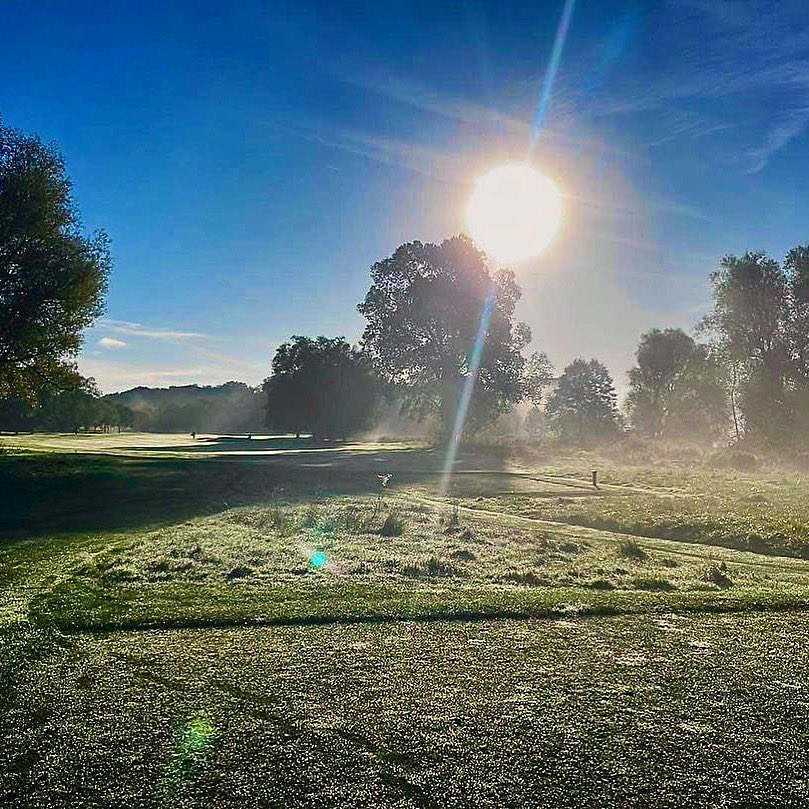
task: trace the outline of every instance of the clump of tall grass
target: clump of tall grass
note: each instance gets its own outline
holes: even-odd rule
[[[282,509],[278,505],[274,505],[270,510],[269,515],[269,520],[270,526],[282,536],[287,534],[291,527],[291,521],[289,515]]]
[[[449,513],[442,514],[439,521],[444,530],[444,533],[449,534],[456,532],[460,527],[460,518],[459,509],[457,503],[454,503],[452,509]]]
[[[461,575],[465,575],[450,563],[435,556],[432,556],[424,561],[410,564],[403,568],[404,575],[414,578],[463,576]]]
[[[648,555],[643,549],[637,541],[631,538],[622,539],[618,544],[617,549],[617,554],[622,558],[630,559],[640,561],[647,559]]]
[[[388,512],[379,530],[380,535],[388,537],[397,537],[404,534],[406,526],[404,520],[395,509],[388,510]]]
[[[724,561],[719,564],[712,564],[703,572],[703,580],[707,582],[715,585],[720,588],[725,589],[733,586],[735,584],[729,574],[726,563]]]
[[[359,508],[352,506],[348,506],[342,516],[342,522],[347,532],[354,534],[365,533],[368,529],[368,521],[366,517]]]
[[[549,583],[547,579],[533,571],[521,571],[511,570],[503,578],[505,581],[523,586],[537,587],[546,585]]]
[[[677,589],[675,585],[665,578],[659,577],[637,577],[632,580],[632,585],[634,589],[653,591],[672,591]]]
[[[312,528],[317,524],[320,514],[318,506],[314,503],[310,503],[300,519],[300,528]]]

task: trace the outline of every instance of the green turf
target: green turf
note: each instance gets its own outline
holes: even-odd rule
[[[538,460],[464,451],[447,497],[438,495],[443,454],[419,444],[313,445],[288,439],[193,442],[185,436],[5,436],[0,461],[0,707],[7,759],[0,766],[0,786],[24,795],[28,805],[201,805],[206,790],[224,806],[259,800],[286,805],[556,805],[566,789],[578,805],[598,805],[599,794],[630,804],[656,783],[671,806],[680,793],[698,802],[798,800],[807,769],[795,746],[806,734],[806,682],[798,676],[781,697],[758,680],[799,664],[809,605],[807,485],[796,473],[739,474],[687,463],[663,467],[620,464],[589,454]],[[297,722],[306,703],[323,704],[318,677],[333,684],[336,701],[320,740]],[[445,697],[412,671],[412,660],[420,660],[464,706],[453,715]],[[693,735],[704,745],[699,771],[688,775],[686,759]],[[543,718],[548,733],[516,721],[522,709]],[[767,780],[774,761],[795,777],[777,786]],[[719,692],[728,689],[736,714],[722,719]],[[281,744],[263,751],[256,739],[279,733]],[[741,749],[747,719],[761,736]],[[461,724],[432,727],[430,717],[454,716]],[[726,763],[735,755],[748,769],[740,776]],[[793,745],[773,754],[773,740],[780,736]],[[500,752],[515,748],[516,774]],[[643,663],[615,663],[619,649]],[[589,484],[590,468],[600,469],[600,488]],[[361,729],[373,714],[381,725],[373,732]],[[766,719],[767,706],[792,712]],[[346,660],[363,661],[355,678]],[[378,475],[394,474],[383,491]]]

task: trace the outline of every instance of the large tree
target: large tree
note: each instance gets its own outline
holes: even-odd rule
[[[266,396],[268,426],[273,429],[299,433],[311,433],[314,438],[344,438],[370,426],[377,400],[378,384],[372,370],[370,361],[359,349],[353,348],[342,337],[336,338],[294,336],[279,347],[273,359],[271,376],[263,383]]]
[[[620,417],[617,407],[617,399],[612,378],[606,367],[596,359],[586,360],[578,358],[566,367],[546,405],[546,413],[553,429],[560,437],[579,443],[583,443],[618,433],[620,426]]]
[[[783,263],[788,293],[789,323],[788,334],[792,347],[792,377],[795,382],[802,385],[809,385],[809,245],[799,245],[789,251]]]
[[[463,234],[435,244],[416,241],[402,245],[389,257],[373,265],[371,270],[372,284],[358,310],[367,320],[362,343],[384,381],[398,390],[409,413],[419,419],[435,414],[443,430],[448,431],[454,420],[462,384],[469,378],[474,362],[473,351],[483,318],[489,320],[479,357],[479,371],[469,412],[469,424],[484,424],[526,397],[534,380],[526,372],[526,360],[522,352],[531,340],[530,329],[523,323],[515,322],[515,309],[521,294],[511,270],[490,271],[486,256]]]
[[[65,387],[80,381],[72,362],[81,347],[83,330],[101,314],[111,263],[107,237],[102,233],[89,237],[84,234],[71,196],[71,187],[62,157],[54,147],[44,145],[38,138],[5,127],[0,120],[0,397],[15,396],[29,402],[34,400],[42,386]]]
[[[642,335],[636,354],[636,366],[629,371],[630,391],[627,398],[627,407],[632,424],[639,431],[651,436],[707,437],[719,432],[726,424],[726,399],[721,368],[707,346],[697,343],[680,328],[662,330],[654,329]]]
[[[711,275],[714,304],[713,310],[704,320],[701,326],[714,334],[718,348],[725,357],[739,388],[739,401],[747,431],[773,437],[786,435],[791,422],[788,388],[794,368],[794,336],[791,325],[794,321],[790,305],[790,285],[786,274],[778,262],[762,252],[748,252],[741,256],[727,255],[721,260],[720,269]]]

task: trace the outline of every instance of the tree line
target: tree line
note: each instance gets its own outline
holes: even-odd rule
[[[713,305],[691,335],[678,328],[653,329],[641,336],[623,410],[619,408],[614,382],[606,366],[595,358],[576,358],[557,375],[547,355],[529,351],[531,329],[515,317],[521,291],[511,269],[494,267],[469,238],[460,234],[437,244],[410,241],[371,267],[371,286],[358,308],[366,323],[359,345],[353,347],[343,338],[295,336],[277,348],[261,390],[235,391],[247,403],[251,425],[264,405],[267,428],[328,439],[346,437],[371,427],[380,402],[393,402],[411,420],[429,423],[442,439],[452,433],[462,395],[469,400],[464,432],[472,436],[520,406],[527,411],[524,426],[529,434],[585,443],[616,436],[629,430],[652,438],[702,440],[755,438],[776,446],[809,436],[809,246],[794,247],[781,263],[761,252],[725,256],[710,277]],[[0,120],[0,429],[104,429],[134,426],[157,429],[201,429],[207,410],[197,402],[176,401],[152,411],[151,422],[117,397],[101,397],[93,381],[82,378],[75,364],[84,331],[102,312],[112,261],[105,233],[85,234],[73,202],[71,185],[59,150],[33,136],[8,128]]]

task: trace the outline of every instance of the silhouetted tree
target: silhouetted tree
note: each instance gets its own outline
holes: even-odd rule
[[[34,409],[31,404],[16,397],[8,397],[6,398],[0,398],[0,431],[17,432],[35,429],[33,423]]]
[[[491,316],[482,349],[479,373],[471,404],[469,423],[478,426],[489,422],[528,395],[532,380],[526,377],[526,360],[522,352],[532,338],[527,324],[515,322],[515,308],[521,294],[511,270],[502,269],[491,274],[486,257],[467,236],[456,236],[438,245],[416,241],[402,245],[388,258],[374,264],[371,270],[372,284],[358,310],[367,320],[362,342],[382,379],[397,390],[410,414],[420,420],[434,413],[445,431],[449,430],[455,417],[460,388],[469,375],[473,349],[485,309]]]
[[[134,427],[135,421],[135,413],[128,407],[122,404],[118,403],[112,405],[117,413],[117,420],[115,423],[119,430],[119,431],[123,428],[130,429]]]
[[[579,358],[566,367],[546,405],[546,413],[553,429],[561,437],[576,442],[585,442],[618,433],[620,427],[620,417],[617,407],[617,399],[612,378],[605,366],[596,359],[586,360]]]
[[[709,347],[696,342],[681,329],[654,329],[642,335],[636,354],[637,365],[629,371],[630,391],[627,398],[627,409],[633,426],[640,432],[654,437],[667,436],[699,438],[714,435],[726,427],[727,419],[726,397],[721,366],[711,354]]]
[[[71,187],[62,158],[55,148],[43,145],[39,139],[5,127],[0,121],[0,397],[14,396],[32,403],[43,384],[60,388],[76,386],[75,370],[70,363],[80,350],[83,329],[101,314],[111,263],[107,237],[101,232],[89,238],[84,235],[71,197]]]
[[[105,404],[101,398],[93,379],[83,379],[78,387],[61,391],[49,388],[42,392],[32,422],[32,429],[62,432],[76,432],[83,428],[88,430],[100,425],[106,418]]]
[[[278,348],[272,362],[272,374],[264,383],[267,408],[267,424],[271,429],[300,433],[311,433],[314,438],[344,438],[370,426],[378,395],[378,385],[373,373],[369,358],[359,350],[350,346],[342,337],[330,339],[322,336],[313,339],[302,336],[294,336]]]

